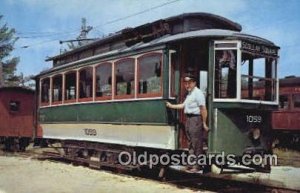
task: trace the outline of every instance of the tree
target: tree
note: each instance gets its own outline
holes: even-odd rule
[[[14,48],[14,44],[17,40],[18,39],[15,35],[15,29],[11,28],[8,27],[7,24],[3,24],[5,25],[0,25],[0,87],[5,86],[19,85],[19,77],[15,75],[16,69],[16,67],[19,61],[19,57],[10,57],[10,55]],[[3,17],[4,16],[0,15],[0,22]]]

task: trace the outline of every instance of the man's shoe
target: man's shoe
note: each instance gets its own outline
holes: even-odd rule
[[[211,172],[214,174],[221,174],[222,173],[222,169],[216,165],[214,164],[212,164],[211,167]]]

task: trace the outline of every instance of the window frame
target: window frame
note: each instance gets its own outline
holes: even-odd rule
[[[76,95],[78,98],[78,102],[93,101],[94,89],[94,66],[88,65],[89,66],[85,66],[79,69],[77,69],[77,78],[76,78],[78,85],[76,85],[77,89],[76,88],[77,92]],[[89,97],[85,97],[81,98],[80,95],[80,75],[81,71],[85,70],[87,69],[91,69],[92,73],[91,88],[91,96]]]
[[[135,92],[137,93],[137,98],[143,98],[158,97],[162,97],[163,93],[163,54],[161,53],[155,52],[151,52],[142,55],[138,57],[137,56],[136,62],[137,60],[137,82],[136,80],[137,87],[136,85],[137,89]],[[160,90],[159,92],[151,93],[139,93],[139,81],[141,76],[140,65],[140,61],[145,58],[150,57],[152,56],[159,56],[160,58],[160,72],[161,76],[159,77],[160,79]]]
[[[169,71],[168,77],[169,81],[169,99],[176,99],[177,93],[178,95],[178,90],[179,82],[176,80],[180,78],[179,77],[180,70],[176,68],[177,64],[179,66],[177,63],[177,60],[172,57],[175,57],[177,52],[174,50],[169,50],[169,65],[168,63]],[[176,77],[176,72],[178,72],[177,76]]]
[[[132,57],[123,58],[118,60],[113,63],[113,83],[114,81],[113,88],[113,99],[134,99],[136,94],[136,58],[135,60],[134,56],[130,56]],[[117,95],[117,86],[116,73],[117,65],[121,65],[119,64],[125,61],[133,61],[134,69],[134,81],[133,79],[134,85],[134,93],[128,95],[126,94],[121,95]]]
[[[292,102],[291,106],[293,107],[290,107],[294,110],[298,110],[296,111],[300,110],[300,107],[296,107],[295,104],[296,100],[295,99],[297,96],[300,97],[300,93],[292,93],[291,96],[291,104]]]
[[[274,73],[276,83],[275,88],[275,101],[258,100],[242,99],[241,84],[241,69],[242,49],[241,51],[242,40],[216,40],[218,41],[213,41],[213,45],[212,43],[213,49],[213,60],[213,83],[212,88],[213,86],[213,102],[237,102],[246,103],[261,104],[278,105],[279,103],[279,88],[278,71],[277,73],[278,67],[278,59],[276,59],[275,64],[275,75]],[[215,98],[215,51],[218,50],[231,50],[236,48],[237,52],[237,80],[237,86],[236,90],[237,88],[236,94],[237,92],[236,98]],[[238,46],[234,47],[216,47],[216,44],[229,44],[235,43]]]
[[[65,75],[61,74],[55,74],[55,75],[51,77],[52,82],[51,91],[51,105],[62,104],[63,100],[64,102],[63,95],[63,91],[64,93],[63,86],[63,76]],[[61,91],[62,89],[61,93],[62,91],[61,96],[61,100],[59,101],[54,101],[54,86],[53,88],[54,84],[54,78],[59,77],[57,76],[61,76]]]
[[[135,101],[144,100],[161,99],[163,94],[163,82],[166,78],[170,79],[170,76],[165,78],[163,73],[164,67],[164,53],[162,49],[155,50],[126,56],[107,60],[100,61],[93,63],[87,64],[83,64],[79,66],[75,66],[71,68],[64,69],[54,72],[48,74],[40,77],[39,81],[40,85],[39,86],[40,92],[39,101],[40,107],[44,108],[51,107],[77,104],[90,103],[114,102],[123,101]],[[159,93],[147,94],[138,94],[138,77],[140,76],[138,70],[138,59],[140,60],[145,57],[152,55],[159,55],[161,62],[161,75],[160,79],[161,89]],[[130,61],[134,64],[133,75],[133,79],[131,82],[135,85],[131,89],[132,93],[128,95],[116,95],[116,73],[117,65],[126,61]],[[111,96],[97,97],[96,94],[96,88],[97,84],[96,81],[97,69],[100,65],[111,64],[111,74],[112,78],[111,83]],[[92,68],[92,97],[84,98],[79,98],[80,90],[79,86],[80,78],[80,72],[84,69],[88,68]],[[52,102],[53,82],[53,78],[58,76],[62,76],[62,101],[56,102]],[[75,74],[75,99],[67,99],[67,76],[73,73]],[[41,84],[45,79],[49,79],[49,102],[42,104],[41,101]],[[168,66],[169,70],[172,67]],[[169,89],[169,95],[170,93],[170,87]],[[170,66],[170,60],[169,63]]]
[[[280,94],[279,97],[279,110],[283,111],[287,111],[291,109],[292,108],[291,105],[291,96],[292,98],[291,94]],[[286,100],[287,104],[287,108],[282,108],[281,105],[282,100],[281,99],[282,97],[286,97],[287,101]]]
[[[230,42],[232,43],[236,43],[237,46],[235,47],[227,47],[229,48],[224,47],[214,48],[214,56],[213,81],[213,97],[215,101],[233,101],[240,100],[240,96],[241,94],[239,84],[241,83],[237,82],[241,79],[239,79],[240,73],[240,57],[239,59],[240,53],[238,47],[238,43],[236,42]],[[216,98],[215,86],[216,80],[216,60],[215,62],[216,56],[216,51],[223,51],[225,50],[231,50],[236,51],[236,75],[235,75],[236,80],[235,97],[227,98]],[[218,91],[221,92],[221,91],[222,90]],[[216,42],[215,44],[217,44]]]
[[[21,112],[21,102],[16,100],[10,100],[8,104],[9,106],[9,112],[12,113],[16,113]],[[13,107],[12,105],[14,102],[15,106]]]
[[[95,80],[94,89],[95,101],[101,101],[112,100],[114,87],[114,77],[113,64],[114,66],[113,62],[112,62],[106,61],[108,62],[103,62],[94,66],[95,70],[94,75]],[[111,95],[109,96],[103,96],[97,97],[96,90],[97,92],[97,68],[103,65],[107,65],[108,63],[111,67]]]
[[[253,96],[258,93],[263,93],[261,94],[257,94],[263,99],[252,99],[242,98],[242,94],[240,99],[244,100],[257,101],[272,102],[276,101],[277,97],[278,97],[278,104],[280,99],[277,95],[277,88],[276,84],[277,78],[276,80],[277,72],[277,60],[273,58],[272,57],[271,63],[268,64],[268,57],[262,57],[260,58],[252,58],[252,60],[247,60],[249,61],[248,65],[252,64],[252,73],[254,73],[254,67],[256,68],[260,65],[257,59],[263,59],[264,75],[259,75],[255,74],[253,75],[249,75],[250,73],[249,71],[248,74],[242,74],[242,71],[241,74],[241,82],[243,77],[245,77],[248,79],[252,79],[252,89]],[[267,65],[271,66],[268,73],[271,73],[271,77],[267,77],[267,72],[268,70]],[[261,87],[258,86],[253,83],[262,82],[263,86]],[[267,96],[268,93],[272,95],[268,96],[271,98],[269,99],[265,99],[268,95]],[[247,54],[247,52],[245,52],[241,51],[242,55],[243,53]],[[259,80],[257,81],[253,81],[255,79]],[[250,93],[250,91],[247,87],[247,91],[249,91]],[[272,92],[267,92],[270,91]]]
[[[78,101],[78,89],[79,91],[78,86],[78,70],[76,69],[72,69],[74,70],[71,70],[67,72],[65,72],[64,77],[65,75],[64,88],[64,94],[65,92],[64,97],[65,97],[64,99],[64,103],[74,103]],[[76,77],[75,78],[75,98],[73,99],[67,99],[67,92],[66,94],[67,88],[66,86],[67,82],[67,75],[72,73],[75,73]]]
[[[51,97],[52,97],[51,94],[51,77],[45,77],[41,79],[40,80],[40,93],[39,91],[40,95],[39,99],[40,101],[40,106],[48,106],[50,105]],[[45,80],[48,79],[49,81],[48,96],[48,102],[44,102],[42,101],[43,93],[42,86],[43,88],[43,81]],[[50,93],[49,91],[50,89]]]

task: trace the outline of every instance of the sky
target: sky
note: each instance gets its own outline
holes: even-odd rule
[[[242,25],[243,33],[259,36],[267,39],[273,42],[281,48],[279,54],[280,55],[278,77],[284,77],[290,75],[300,76],[300,33],[300,0],[294,0],[195,0],[156,0],[152,1],[146,0],[57,0],[0,0],[0,15],[4,16],[1,21],[0,25],[7,23],[9,27],[16,29],[16,36],[19,38],[15,45],[15,49],[12,53],[12,56],[21,57],[17,69],[18,74],[22,72],[25,76],[34,75],[52,66],[52,62],[45,62],[46,57],[58,55],[62,49],[67,47],[63,44],[59,44],[59,41],[75,39],[80,34],[81,19],[86,18],[88,26],[94,27],[88,34],[88,38],[99,38],[118,31],[127,27],[133,27],[157,20],[184,13],[195,12],[204,12],[216,14],[227,18]]]

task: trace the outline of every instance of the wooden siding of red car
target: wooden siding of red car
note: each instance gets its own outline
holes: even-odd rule
[[[0,92],[0,137],[33,137],[34,133],[34,108],[35,110],[34,101],[34,92],[32,91],[17,89],[15,90],[11,89],[5,90],[7,89],[1,89]],[[17,111],[11,110],[10,103],[14,102],[19,101],[19,107]]]

